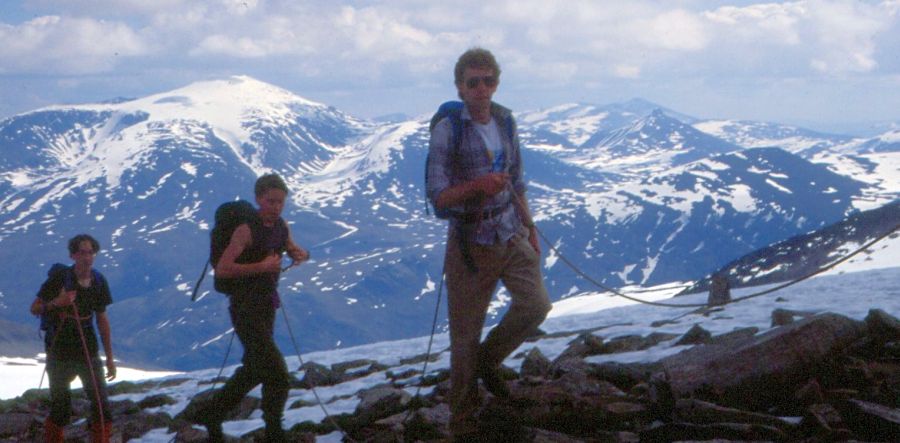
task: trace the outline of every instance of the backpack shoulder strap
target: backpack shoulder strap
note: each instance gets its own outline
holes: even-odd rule
[[[64,272],[63,277],[63,288],[67,291],[75,290],[76,289],[74,273],[74,267],[67,267]]]
[[[433,131],[436,125],[444,119],[448,119],[451,125],[450,141],[448,146],[451,159],[455,158],[460,144],[463,130],[463,120],[461,116],[464,107],[464,103],[460,101],[447,101],[442,104],[431,118],[429,128],[429,132]],[[425,177],[426,187],[429,180],[429,168],[428,161],[426,161],[425,170]],[[430,213],[427,201],[428,199],[426,194],[426,205],[425,203],[426,214]],[[439,215],[439,217],[446,218],[443,216]]]
[[[507,136],[511,142],[514,140],[516,128],[516,124],[511,110],[497,103],[492,102],[491,107],[491,113],[502,125],[506,130]]]
[[[66,287],[68,279],[71,281],[70,266],[55,262],[47,272],[47,278],[38,292],[37,297],[41,299],[43,303],[47,303],[57,296],[60,288]],[[54,329],[57,320],[56,316],[45,310],[40,314],[40,330],[50,332]]]
[[[465,105],[460,101],[449,101],[442,104],[432,118],[430,124],[430,131],[442,120],[446,118],[451,122],[451,140],[450,145],[451,153],[455,153],[460,141],[463,127],[462,111]]]
[[[74,267],[67,267],[64,274],[63,287],[68,291],[77,289],[74,270]],[[96,282],[101,285],[105,284],[105,278],[100,272],[93,268],[91,270],[92,279]]]
[[[241,263],[250,263],[257,262],[263,259],[267,253],[266,236],[263,231],[264,228],[261,221],[257,216],[244,222],[250,230],[251,242],[250,246],[239,255],[237,261]]]
[[[282,240],[280,247],[279,253],[283,252],[287,246],[287,241],[289,237],[290,228],[287,223],[283,218],[279,217],[278,229]]]
[[[202,272],[196,282],[192,292],[191,299],[192,302],[196,301],[199,288],[204,278],[208,271],[210,263],[209,259],[205,264]]]

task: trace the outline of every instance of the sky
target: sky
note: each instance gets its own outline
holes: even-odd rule
[[[687,0],[509,0],[436,2],[424,0],[1,0],[0,5],[0,119],[48,105],[95,102],[118,97],[139,97],[174,89],[198,81],[245,74],[365,119],[401,112],[409,117],[429,114],[443,101],[456,97],[451,71],[459,54],[476,45],[492,50],[502,67],[501,85],[494,98],[517,111],[535,110],[573,102],[605,105],[638,97],[696,117],[759,120],[802,125],[821,130],[900,122],[900,0],[805,0],[786,2]]]
[[[694,312],[695,307],[675,308],[638,304],[603,293],[587,293],[556,302],[541,328],[548,333],[583,330],[601,327],[595,334],[606,339],[635,334],[643,336],[659,332],[683,335],[696,324],[715,335],[746,327],[758,327],[760,334],[771,329],[771,313],[776,308],[813,313],[834,312],[862,321],[872,309],[880,309],[895,317],[900,317],[900,269],[896,265],[900,259],[900,237],[886,239],[869,248],[870,254],[862,254],[816,277],[775,292],[724,306],[722,311],[709,315]],[[284,428],[309,420],[318,423],[327,419],[315,398],[318,394],[329,414],[353,413],[360,400],[354,393],[388,382],[387,372],[398,374],[413,369],[421,371],[422,363],[402,364],[401,360],[426,353],[429,337],[377,343],[335,350],[305,353],[299,358],[290,350],[284,350],[288,366],[294,372],[304,361],[327,365],[361,359],[375,360],[390,367],[366,376],[315,390],[291,389],[287,405],[303,400],[314,405],[285,410]],[[165,394],[177,401],[172,404],[154,408],[148,412],[164,412],[174,416],[185,408],[192,397],[210,385],[199,383],[215,377],[218,367],[186,373],[160,374],[129,372],[129,379],[184,380],[146,393],[121,394],[110,398],[114,401],[131,400],[137,402],[152,394]],[[43,365],[31,359],[16,359],[14,366],[0,358],[0,377],[11,392],[36,387]],[[676,338],[641,351],[598,355],[585,358],[589,362],[652,362],[687,349],[684,345],[675,346]],[[522,363],[521,354],[536,347],[551,360],[560,355],[578,333],[573,331],[572,335],[549,336],[534,342],[526,342],[503,363],[518,371]],[[633,297],[676,304],[706,303],[706,293],[670,298],[678,289],[677,284],[663,287],[625,290]],[[427,367],[429,375],[449,368],[448,334],[436,334],[432,348],[439,357]],[[239,436],[265,426],[258,410],[247,419],[224,422],[225,433]],[[156,443],[169,442],[175,436],[160,427],[131,442]],[[758,293],[769,286],[735,289],[731,295],[736,298]],[[228,377],[236,368],[238,356],[233,354],[223,373]],[[406,390],[414,395],[420,375],[407,380]],[[333,433],[316,440],[322,443],[340,442],[340,435]],[[250,395],[259,397],[261,392],[258,386]],[[420,395],[427,395],[432,388],[423,388]],[[298,379],[304,378],[301,370],[293,374]],[[861,245],[848,245],[848,251],[857,249]],[[280,317],[276,328],[285,327]],[[652,323],[666,321],[655,328]],[[6,393],[1,398],[19,395]]]

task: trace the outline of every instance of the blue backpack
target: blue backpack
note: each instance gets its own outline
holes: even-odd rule
[[[464,122],[461,116],[462,111],[466,105],[461,101],[449,101],[442,104],[430,120],[429,131],[433,131],[434,127],[443,119],[448,118],[451,124],[450,155],[455,159],[460,143],[462,137]],[[447,219],[457,215],[457,211],[450,209],[445,209],[433,208],[436,217],[442,219]],[[515,135],[515,125],[513,119],[512,114],[508,112],[508,117],[504,124],[508,131],[509,140],[513,140]],[[426,205],[426,214],[429,213],[428,204],[427,191],[429,164],[429,160],[426,160],[425,171]],[[492,114],[495,108],[503,108],[499,105],[492,102]],[[502,156],[498,157],[499,162],[505,161],[504,157]]]

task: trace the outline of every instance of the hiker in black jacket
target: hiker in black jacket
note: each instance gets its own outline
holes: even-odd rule
[[[116,367],[112,351],[110,326],[105,307],[113,302],[105,277],[93,268],[94,259],[100,248],[99,242],[88,234],[80,234],[69,240],[68,249],[74,264],[70,267],[59,264],[53,266],[31,306],[31,314],[42,316],[42,327],[45,331],[46,368],[50,386],[50,414],[45,421],[45,441],[50,442],[64,442],[63,427],[70,422],[72,414],[70,384],[77,375],[80,379],[91,405],[90,429],[92,442],[108,442],[112,423],[107,400],[106,379],[113,380],[116,376]],[[106,377],[103,372],[103,365],[99,357],[97,339],[94,330],[94,316],[106,357]]]
[[[275,314],[280,302],[277,286],[282,267],[280,254],[285,253],[297,264],[309,259],[308,252],[294,243],[288,226],[281,217],[288,191],[285,182],[276,173],[260,176],[254,187],[260,225],[252,229],[246,222],[235,229],[227,246],[215,266],[216,278],[238,279],[237,288],[229,293],[229,312],[234,329],[244,348],[241,366],[207,404],[187,419],[206,426],[211,441],[223,441],[221,424],[227,413],[237,406],[249,391],[262,383],[262,406],[266,441],[275,442],[286,441],[281,423],[290,385],[287,367],[274,339]]]

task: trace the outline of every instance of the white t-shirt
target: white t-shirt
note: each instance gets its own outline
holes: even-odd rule
[[[500,137],[499,128],[495,120],[491,117],[490,123],[484,124],[472,121],[477,132],[481,137],[491,155],[492,162],[496,162],[496,159],[502,155],[503,151],[502,143]],[[502,164],[498,166],[502,168]]]

